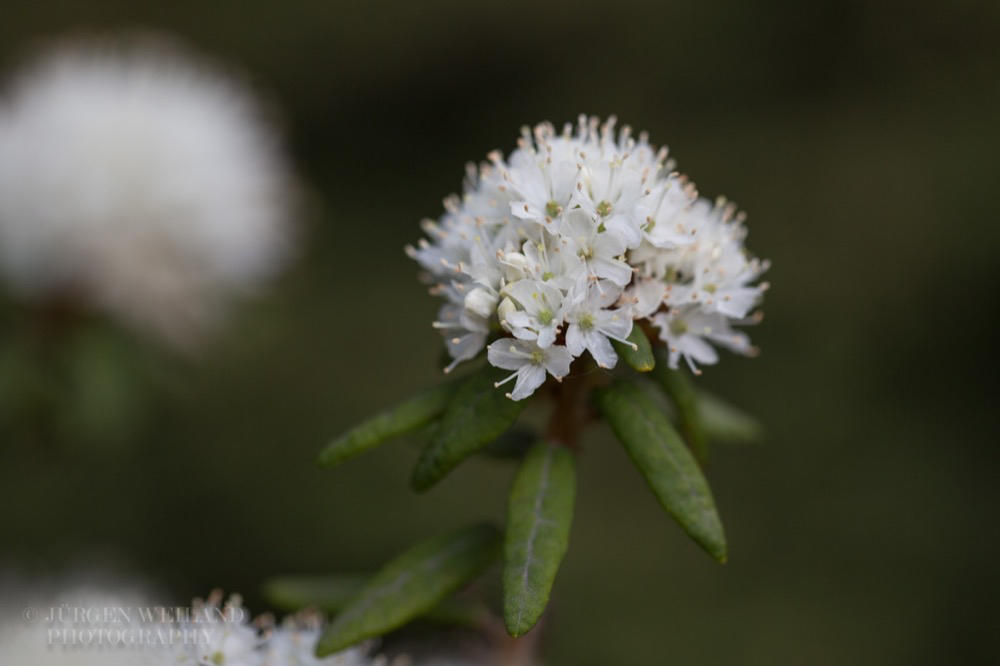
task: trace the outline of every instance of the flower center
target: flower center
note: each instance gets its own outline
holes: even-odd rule
[[[540,365],[544,363],[545,357],[545,353],[540,350],[535,350],[530,353],[531,358],[531,362],[536,365]]]
[[[667,268],[663,279],[665,282],[677,284],[689,284],[694,281],[694,276],[689,272],[676,267],[677,266],[671,266]]]
[[[553,321],[554,317],[553,313],[549,309],[544,309],[538,312],[538,319],[542,324],[547,326]]]
[[[581,315],[578,322],[579,327],[583,330],[586,331],[593,329],[594,325],[594,319],[592,313],[586,313]]]
[[[557,217],[561,212],[561,206],[554,200],[550,200],[545,207],[546,214],[550,217]]]
[[[704,286],[702,289],[708,293],[712,294],[716,293],[717,289],[717,285],[713,283],[709,283]]]
[[[678,335],[682,335],[688,331],[688,326],[686,322],[682,319],[677,318],[670,322],[670,330],[673,334]]]
[[[598,204],[596,208],[596,212],[602,217],[606,217],[611,214],[612,210],[612,205],[608,200],[603,200]]]
[[[543,281],[547,281],[555,277],[554,273],[550,271],[547,271],[543,273],[542,278]]]

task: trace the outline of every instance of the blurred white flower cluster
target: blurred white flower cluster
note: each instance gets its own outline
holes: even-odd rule
[[[489,345],[487,357],[491,365],[514,371],[506,381],[517,380],[509,397],[517,401],[531,395],[551,374],[558,380],[568,374],[572,361],[586,351],[603,368],[615,367],[617,355],[610,341],[626,342],[636,320],[655,328],[669,348],[672,368],[682,359],[697,373],[697,364],[713,364],[719,359],[712,344],[746,355],[754,352],[747,335],[733,327],[755,321],[751,312],[768,285],[754,283],[768,264],[749,257],[744,247],[745,229],[733,206],[698,198],[693,186],[674,172],[665,148],[657,151],[643,134],[636,139],[628,126],[616,131],[614,117],[601,125],[597,119],[581,116],[575,131],[568,123],[560,134],[550,123],[524,129],[516,150],[505,161],[499,152],[490,153],[488,163],[469,166],[463,197],[448,197],[441,221],[426,220],[422,226],[429,238],[406,250],[427,270],[432,292],[446,298],[435,326],[443,331],[453,366],[478,355],[493,334],[502,336]]]
[[[3,594],[0,614],[0,664],[24,666],[138,666],[143,657],[135,651],[115,651],[76,645],[59,645],[63,630],[80,628],[70,614],[70,609],[83,608],[114,608],[137,607],[146,603],[146,597],[142,591],[115,584],[116,591],[111,591],[101,584],[85,583],[55,592],[50,589],[39,590],[39,581],[33,581],[33,587],[28,589],[23,581],[13,585],[6,571],[0,574],[0,590]],[[87,628],[97,630],[107,629],[110,624],[100,621],[88,624]],[[65,620],[58,618],[59,611],[65,613]]]
[[[408,662],[398,659],[391,662],[380,656],[369,656],[372,645],[361,645],[321,659],[315,657],[314,652],[321,628],[320,617],[306,614],[290,617],[276,626],[265,617],[252,620],[236,595],[224,603],[221,593],[215,592],[205,601],[196,600],[192,607],[182,609],[150,605],[144,595],[133,592],[115,593],[89,585],[61,593],[49,599],[39,599],[35,594],[19,601],[24,607],[12,607],[8,598],[0,628],[0,664],[23,666],[394,666]]]
[[[187,56],[182,49],[158,40],[135,38],[108,42],[74,42],[54,50],[25,67],[0,95],[0,273],[10,291],[21,300],[79,302],[109,313],[134,328],[180,346],[190,343],[217,323],[232,298],[252,290],[275,273],[289,254],[294,187],[288,164],[254,94],[236,78]]]
[[[369,657],[370,645],[363,645],[320,659],[314,654],[321,627],[320,616],[304,614],[287,618],[279,626],[270,626],[266,620],[249,621],[249,615],[242,605],[239,597],[233,596],[223,605],[221,593],[216,592],[205,602],[195,601],[190,617],[176,621],[169,629],[184,635],[198,637],[200,632],[206,640],[174,641],[160,649],[147,650],[146,666],[389,666],[383,657]],[[215,618],[214,622],[204,622]]]

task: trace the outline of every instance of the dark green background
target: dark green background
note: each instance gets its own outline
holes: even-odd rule
[[[67,441],[56,451],[36,452],[13,441],[2,457],[0,558],[50,569],[81,556],[121,558],[171,587],[178,600],[216,586],[243,592],[257,610],[259,580],[272,573],[364,570],[420,536],[484,517],[501,519],[512,468],[476,460],[426,496],[412,496],[405,485],[415,449],[399,442],[335,471],[317,471],[314,456],[327,438],[371,411],[437,379],[440,340],[429,324],[437,304],[425,294],[401,248],[418,237],[417,220],[441,213],[441,197],[459,188],[464,164],[497,147],[509,152],[521,124],[613,113],[666,145],[706,196],[726,194],[749,212],[750,248],[773,261],[764,324],[751,332],[764,353],[753,361],[727,356],[699,381],[762,418],[769,431],[763,446],[717,449],[709,474],[731,541],[731,562],[721,568],[694,547],[663,513],[606,429],[590,433],[581,462],[578,508],[569,552],[557,583],[547,652],[553,664],[979,664],[1000,658],[997,565],[996,342],[1000,85],[1000,3],[792,2],[499,2],[163,2],[5,2],[0,27],[0,61],[9,69],[37,40],[84,28],[150,27],[176,33],[198,49],[241,65],[282,110],[292,152],[315,198],[301,260],[267,296],[247,309],[201,363],[188,365],[157,396],[145,428],[130,446],[103,449]]]

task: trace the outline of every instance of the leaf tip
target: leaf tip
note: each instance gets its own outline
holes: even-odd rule
[[[535,622],[525,622],[522,613],[518,613],[516,617],[509,614],[504,618],[504,622],[508,635],[515,639],[523,636],[533,629]]]
[[[339,438],[329,442],[319,453],[316,459],[316,464],[321,468],[333,467],[338,462],[335,453],[335,449],[340,441]]]
[[[322,636],[315,646],[314,654],[319,660],[343,649],[348,646],[342,646],[338,636],[328,634]]]

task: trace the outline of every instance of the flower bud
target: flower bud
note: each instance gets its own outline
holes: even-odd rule
[[[472,313],[484,318],[490,318],[497,304],[498,296],[483,288],[476,288],[469,292],[466,296],[464,303],[465,309]]]

